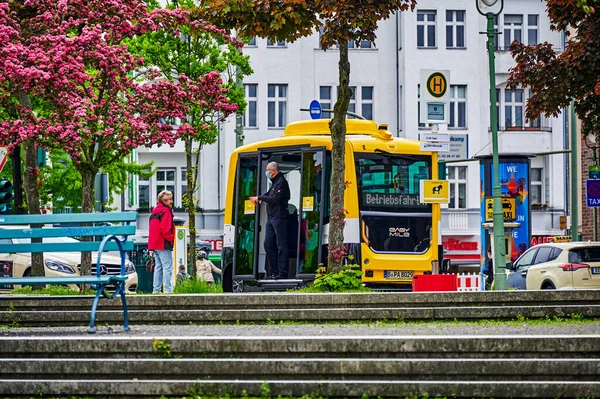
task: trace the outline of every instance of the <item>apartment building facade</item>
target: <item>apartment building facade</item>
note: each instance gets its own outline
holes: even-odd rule
[[[399,13],[380,23],[376,42],[352,43],[349,53],[351,67],[350,84],[354,90],[349,110],[380,123],[386,123],[395,136],[418,140],[420,134],[430,131],[431,127],[419,123],[419,79],[421,69],[450,70],[450,124],[440,126],[440,131],[460,135],[466,140],[469,158],[491,154],[488,58],[485,35],[480,34],[485,28],[486,20],[476,11],[475,0],[420,0],[414,12]],[[566,233],[559,228],[559,216],[567,215],[568,204],[568,158],[559,152],[569,147],[566,114],[530,121],[525,120],[525,104],[529,95],[528,88],[508,90],[506,86],[509,70],[514,64],[508,48],[513,39],[532,44],[548,41],[559,50],[564,45],[561,33],[550,31],[544,3],[537,0],[505,0],[504,12],[496,19],[498,34],[496,41],[496,91],[498,95],[499,127],[499,154],[531,155],[529,196],[532,207],[532,239]],[[310,119],[308,112],[300,111],[315,99],[325,108],[333,108],[336,98],[338,49],[323,51],[319,45],[319,32],[290,44],[255,38],[243,49],[250,57],[254,74],[245,78],[244,84],[248,106],[243,118],[244,144],[280,136],[288,122]],[[478,160],[447,163],[447,175],[451,188],[451,202],[443,211],[443,240],[448,256],[462,262],[479,263],[481,253],[480,166]],[[200,208],[196,223],[201,238],[213,240],[215,249],[219,249],[223,225],[223,214],[229,157],[236,145],[235,117],[221,123],[218,143],[203,148],[200,155],[200,188],[197,194]],[[142,216],[155,204],[156,193],[165,187],[174,191],[175,213],[183,219],[187,217],[181,206],[181,194],[187,192],[183,146],[139,149],[135,156],[138,162],[154,161],[157,172],[150,180],[134,182],[130,195],[123,202],[124,208],[140,210],[140,229],[147,229],[147,219]]]

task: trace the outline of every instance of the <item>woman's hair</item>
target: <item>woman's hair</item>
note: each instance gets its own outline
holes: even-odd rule
[[[158,194],[157,198],[157,202],[162,203],[162,201],[168,197],[173,195],[171,191],[167,190],[163,190]]]

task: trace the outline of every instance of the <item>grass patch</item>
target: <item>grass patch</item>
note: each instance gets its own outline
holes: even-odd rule
[[[11,290],[9,294],[22,295],[47,295],[66,296],[79,295],[79,291],[70,288],[65,286],[55,286],[51,285],[40,289],[34,289],[30,286],[26,286],[21,288]],[[86,296],[87,295],[96,293],[90,289],[85,292]]]
[[[178,280],[174,288],[174,294],[186,294],[209,293],[223,293],[222,285],[219,283],[208,283],[205,281],[195,278],[189,278],[191,279],[182,280]]]

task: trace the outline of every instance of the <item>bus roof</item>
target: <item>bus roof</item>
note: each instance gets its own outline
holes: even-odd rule
[[[378,147],[384,146],[382,150],[392,152],[396,152],[396,147],[393,143],[400,144],[402,148],[400,152],[407,153],[420,153],[420,141],[394,137],[387,129],[387,125],[383,124],[378,126],[376,122],[369,120],[346,119],[346,139],[355,145],[360,145],[364,148],[369,147],[371,151]],[[282,146],[299,144],[301,142],[310,142],[313,146],[324,145],[330,149],[331,143],[331,135],[329,125],[331,119],[319,119],[294,122],[287,125],[282,136],[275,138],[242,146],[236,149],[235,152],[242,152],[253,151],[266,146],[272,146],[277,147]],[[428,155],[432,153],[423,151],[422,155]]]

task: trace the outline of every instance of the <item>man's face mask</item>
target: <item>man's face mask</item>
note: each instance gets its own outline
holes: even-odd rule
[[[265,176],[270,179],[271,179],[271,175],[269,171],[267,171],[269,170],[265,171]]]

